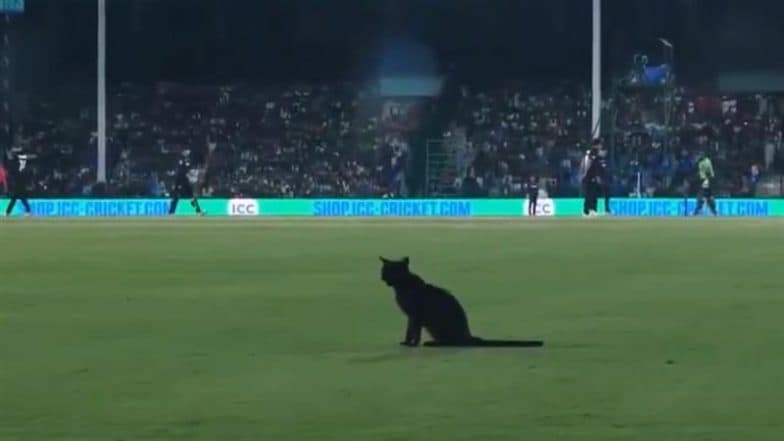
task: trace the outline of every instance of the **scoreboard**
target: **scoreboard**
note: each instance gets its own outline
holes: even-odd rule
[[[0,0],[0,13],[9,14],[20,14],[24,12],[25,2],[24,0]]]

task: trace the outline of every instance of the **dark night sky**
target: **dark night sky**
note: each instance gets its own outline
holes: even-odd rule
[[[363,78],[386,72],[431,71],[454,65],[463,76],[509,78],[542,77],[588,77],[590,66],[591,30],[591,0],[108,0],[108,74],[111,80],[158,80],[205,81],[231,79],[253,80]],[[625,69],[635,51],[646,51],[655,57],[659,52],[655,37],[666,36],[677,45],[676,67],[681,77],[701,81],[721,69],[780,66],[784,60],[784,52],[779,49],[784,41],[784,2],[773,0],[604,0],[604,40],[605,68],[612,72]],[[44,83],[91,81],[95,76],[96,1],[92,0],[27,0],[28,12],[13,23],[11,31],[17,82]]]

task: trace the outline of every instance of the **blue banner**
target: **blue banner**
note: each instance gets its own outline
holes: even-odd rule
[[[509,199],[504,200],[492,199],[465,200],[459,199],[362,199],[358,200],[336,199],[319,199],[310,202],[308,207],[301,206],[297,208],[305,208],[309,211],[302,214],[318,217],[462,217],[485,216],[522,216],[522,201]],[[275,207],[268,203],[261,205],[267,209],[262,209],[262,213],[274,212]]]
[[[91,200],[87,199],[67,200],[51,199],[53,200],[30,200],[32,216],[43,217],[116,217],[139,216],[165,216],[168,212],[169,204],[168,200],[158,199],[123,200],[119,199],[99,199]],[[22,208],[21,204],[17,203],[15,209],[20,212]]]
[[[526,217],[527,201],[522,199],[228,199],[204,199],[199,202],[207,216],[329,217],[416,217],[451,218],[486,217]],[[34,199],[30,200],[32,215],[38,217],[152,217],[168,215],[170,201],[166,199]],[[692,216],[696,207],[696,199],[652,198],[619,198],[611,200],[612,216],[627,217],[675,217]],[[719,216],[728,217],[784,217],[784,199],[717,199],[716,204]],[[557,217],[582,216],[583,200],[575,198],[558,199],[539,199],[536,216]],[[179,202],[175,215],[180,216],[194,216],[195,212],[188,200]],[[0,215],[5,212],[9,199],[0,198]],[[17,202],[12,214],[16,216],[23,214],[23,206]],[[703,214],[709,214],[706,206]],[[600,202],[600,213],[604,209]]]
[[[171,200],[166,199],[30,199],[31,214],[36,217],[144,217],[167,216]],[[227,207],[238,206],[251,214],[255,214],[255,210],[248,204],[239,205],[233,203],[241,200],[205,199],[200,201],[201,208],[209,215],[228,215]],[[189,200],[180,200],[175,214],[179,216],[196,214]],[[23,214],[23,205],[17,201],[12,214],[17,215]],[[0,199],[0,210],[4,212],[9,202],[9,199]],[[242,213],[233,213],[237,215]]]
[[[696,200],[692,199],[687,200],[679,199],[617,199],[611,201],[610,207],[614,216],[653,217],[671,217],[692,215],[697,205]],[[744,217],[764,217],[781,215],[782,201],[765,199],[719,199],[715,201],[719,216]],[[709,214],[707,205],[704,209],[704,214]]]
[[[364,217],[463,217],[471,215],[471,203],[466,201],[446,201],[396,200],[315,200],[313,204],[313,216],[320,217],[353,217],[357,216]]]

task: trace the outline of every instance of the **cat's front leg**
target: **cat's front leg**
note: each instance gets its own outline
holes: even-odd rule
[[[419,321],[415,318],[410,317],[408,321],[405,338],[401,345],[415,347],[419,345],[421,337],[421,325]]]

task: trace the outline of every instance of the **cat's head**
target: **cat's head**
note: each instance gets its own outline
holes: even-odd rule
[[[390,260],[383,257],[379,257],[382,263],[381,274],[381,279],[389,286],[394,286],[400,283],[410,275],[409,266],[410,259],[406,257],[398,261]]]

